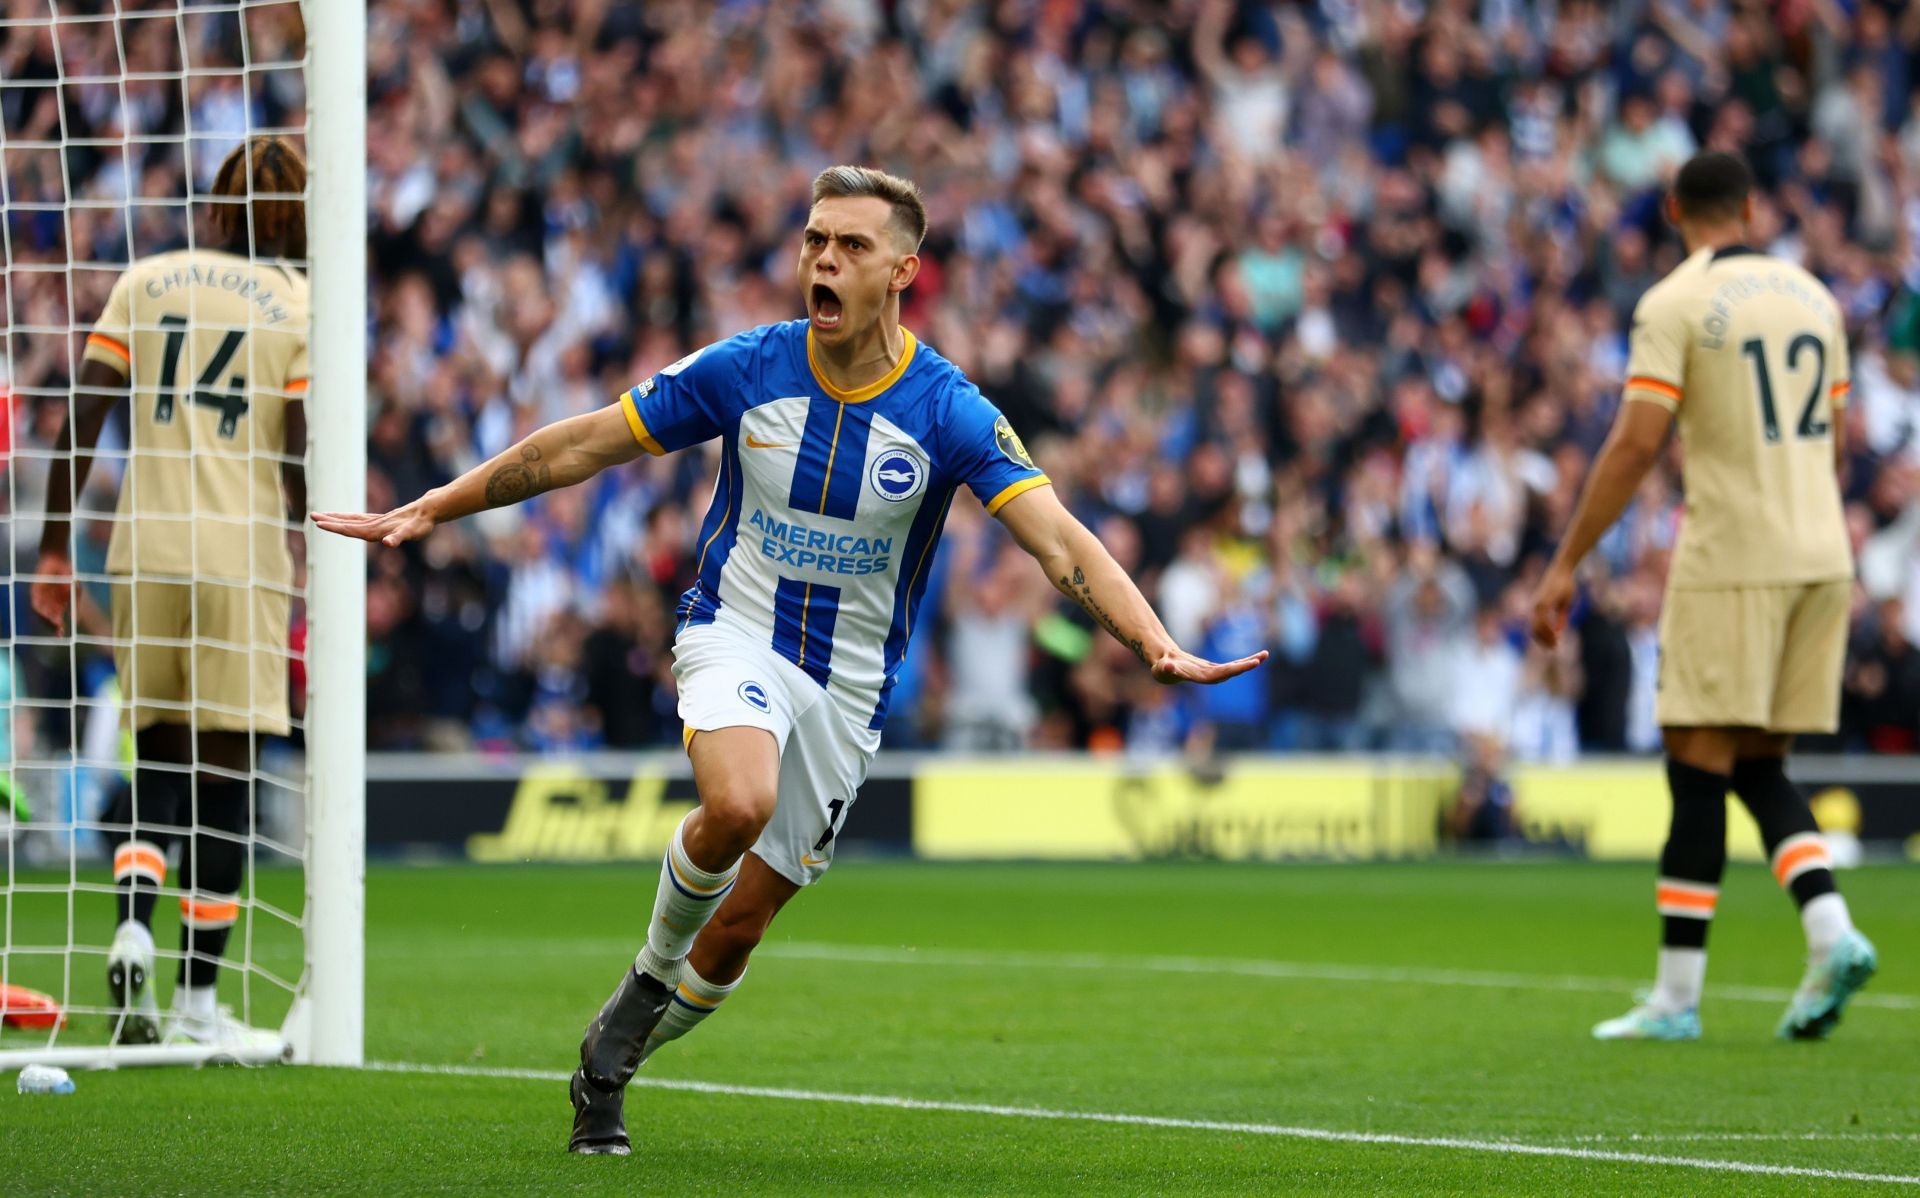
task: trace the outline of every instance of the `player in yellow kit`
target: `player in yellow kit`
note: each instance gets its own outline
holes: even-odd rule
[[[1850,364],[1841,311],[1828,290],[1808,272],[1744,245],[1753,177],[1743,160],[1711,151],[1695,156],[1680,171],[1666,206],[1690,256],[1643,297],[1634,314],[1625,400],[1563,541],[1536,594],[1533,634],[1544,646],[1555,644],[1575,596],[1575,568],[1622,511],[1677,423],[1682,445],[1686,514],[1670,572],[1661,624],[1657,711],[1666,746],[1674,814],[1655,892],[1664,928],[1655,989],[1646,1003],[1593,1029],[1600,1039],[1697,1039],[1707,936],[1726,859],[1726,793],[1737,793],[1760,827],[1775,876],[1799,905],[1809,947],[1808,970],[1777,1030],[1782,1037],[1823,1038],[1876,967],[1874,947],[1853,927],[1809,806],[1783,770],[1793,734],[1830,732],[1837,726],[1853,567],[1838,482]]]
[[[53,463],[33,607],[47,621],[62,627],[70,592],[69,519],[109,409],[130,397],[128,459],[108,554],[115,661],[140,759],[129,809],[110,813],[108,823],[127,832],[113,859],[121,913],[107,968],[121,1042],[151,1041],[160,1034],[157,1006],[148,984],[154,957],[151,920],[157,888],[165,884],[169,843],[181,840],[183,957],[174,999],[174,1034],[209,1043],[247,1034],[222,1016],[214,1000],[219,963],[239,912],[257,737],[288,731],[288,638],[293,575],[287,520],[304,520],[305,395],[308,375],[308,286],[305,276],[275,261],[306,258],[304,161],[282,137],[256,137],[227,155],[205,214],[211,242],[138,260],[117,281],[90,335],[70,414],[56,448],[75,457]]]

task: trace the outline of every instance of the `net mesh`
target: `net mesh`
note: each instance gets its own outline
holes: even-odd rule
[[[286,280],[279,299],[304,291],[304,263],[257,239],[258,200],[280,198],[253,191],[253,137],[277,134],[305,154],[305,34],[299,0],[0,0],[0,247],[5,266],[0,349],[0,438],[8,601],[0,616],[0,882],[0,984],[49,993],[66,1012],[64,1025],[46,1026],[18,1008],[0,1011],[0,1051],[107,1044],[117,1010],[104,979],[118,916],[111,856],[129,838],[123,815],[177,843],[153,916],[156,998],[166,1007],[181,957],[183,855],[219,839],[242,846],[246,858],[218,998],[248,1025],[278,1029],[304,982],[305,580],[298,525],[289,518],[276,481],[301,448],[263,428],[270,403],[305,397],[271,337],[272,303],[248,304],[243,322],[210,311],[211,287],[182,286],[186,306],[158,322],[136,304],[127,333],[132,379],[108,413],[84,488],[70,488],[74,597],[63,632],[32,612],[31,584],[62,580],[38,572],[47,491],[62,422],[75,420],[83,359],[116,282],[142,259],[184,249],[187,267],[204,266],[216,206],[242,214],[247,262],[234,262],[234,290],[266,291],[266,269]],[[156,722],[181,727],[188,760],[141,759],[125,702],[136,691]],[[221,777],[245,782],[249,797],[242,829],[229,833],[200,823],[201,788]],[[186,805],[169,821],[142,817],[142,788],[162,773],[186,780]],[[156,626],[152,608],[128,598],[147,583],[184,595],[185,626]],[[224,199],[211,194],[222,159],[246,146],[248,194]],[[245,739],[240,769],[203,756],[201,733],[219,730]],[[174,443],[147,443],[141,414],[179,406]],[[306,305],[280,312],[305,357]],[[210,619],[210,598],[225,590],[242,615]],[[141,352],[164,359],[159,386],[142,382]],[[236,691],[224,652],[250,664]],[[170,661],[185,674],[173,690],[156,675]],[[208,484],[221,461],[242,486]],[[288,730],[280,735],[276,709],[285,698]],[[163,486],[170,467],[184,487]]]

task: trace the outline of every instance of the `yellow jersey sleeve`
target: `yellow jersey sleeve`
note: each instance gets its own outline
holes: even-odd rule
[[[1686,354],[1689,332],[1684,315],[1656,289],[1643,296],[1635,310],[1629,338],[1629,355],[1625,393],[1627,399],[1654,402],[1672,411],[1677,409],[1684,393]]]

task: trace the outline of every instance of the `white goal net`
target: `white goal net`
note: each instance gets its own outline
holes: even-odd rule
[[[358,847],[320,846],[337,886],[314,885],[323,786],[309,785],[318,694],[344,695],[309,677],[309,663],[332,648],[308,635],[322,611],[350,611],[360,600],[359,556],[309,551],[302,530],[308,501],[358,507],[353,470],[323,471],[323,459],[365,426],[362,413],[326,437],[317,399],[351,409],[360,391],[322,370],[310,320],[323,284],[308,257],[312,235],[310,28],[325,0],[0,0],[0,299],[0,542],[8,555],[0,660],[0,1069],[32,1061],[81,1065],[312,1058],[315,912],[348,904],[357,955]],[[359,742],[357,696],[334,713],[333,757]],[[325,564],[342,590],[328,606],[308,582]],[[335,677],[358,677],[361,653],[350,648]],[[330,626],[332,636],[358,637],[358,615]],[[358,1054],[357,958],[351,1034]],[[358,753],[342,773],[358,791]],[[357,835],[358,815],[332,825]]]

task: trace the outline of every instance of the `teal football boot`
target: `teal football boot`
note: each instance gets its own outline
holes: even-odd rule
[[[1845,1006],[1854,994],[1865,985],[1877,970],[1876,948],[1856,929],[1838,940],[1822,960],[1809,963],[1807,971],[1777,1029],[1777,1035],[1783,1039],[1815,1040],[1825,1038],[1838,1023]]]
[[[1676,1012],[1663,1010],[1647,1005],[1638,1005],[1623,1015],[1600,1023],[1592,1029],[1594,1039],[1606,1041],[1619,1040],[1686,1041],[1698,1040],[1703,1033],[1696,1008]]]

